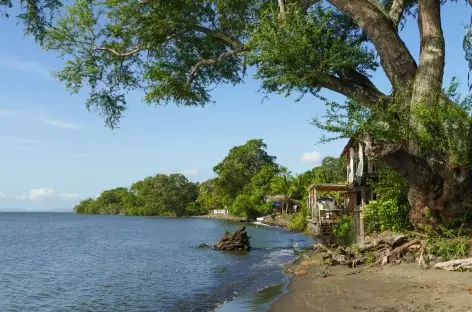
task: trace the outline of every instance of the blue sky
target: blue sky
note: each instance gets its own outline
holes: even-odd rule
[[[268,152],[295,173],[302,172],[316,166],[324,156],[338,156],[345,142],[338,141],[323,145],[315,145],[322,133],[310,124],[311,117],[324,113],[323,104],[309,96],[301,101],[274,95],[262,103],[263,94],[258,93],[260,83],[248,77],[243,85],[234,86],[227,85],[218,87],[212,94],[216,104],[201,108],[178,107],[171,105],[164,107],[150,107],[141,102],[142,94],[137,92],[128,95],[129,109],[119,128],[114,131],[104,127],[103,120],[96,114],[85,109],[86,94],[71,96],[64,87],[50,77],[49,71],[60,69],[62,62],[54,53],[42,51],[31,39],[23,36],[21,25],[13,18],[0,18],[3,43],[0,47],[0,210],[70,210],[81,198],[94,197],[105,189],[129,185],[138,180],[157,173],[182,172],[193,181],[201,181],[213,176],[212,167],[225,157],[230,147],[243,144],[249,139],[262,138],[268,146]],[[467,92],[466,83],[468,70],[462,47],[464,27],[469,21],[472,9],[461,3],[445,5],[442,17],[447,49],[445,84],[455,75],[463,81],[463,91]],[[401,34],[416,59],[419,52],[417,22],[410,22]],[[390,87],[383,73],[376,73],[373,79],[381,90],[388,93]],[[338,96],[327,93],[333,99],[342,99]]]

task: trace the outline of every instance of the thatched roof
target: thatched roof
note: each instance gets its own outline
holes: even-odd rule
[[[269,196],[265,196],[265,201],[268,202],[283,202],[285,199],[286,198],[282,195],[267,195]]]

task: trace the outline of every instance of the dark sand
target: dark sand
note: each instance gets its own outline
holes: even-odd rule
[[[324,311],[331,312],[358,311],[381,312],[436,312],[443,311],[466,312],[472,311],[472,295],[468,290],[472,285],[472,273],[449,272],[435,269],[423,270],[419,269],[416,264],[402,264],[397,266],[388,266],[381,268],[360,267],[355,269],[340,266],[330,267],[319,265],[312,265],[306,270],[307,274],[293,278],[289,287],[289,292],[271,306],[270,312]],[[330,276],[323,278],[319,272],[328,272]]]

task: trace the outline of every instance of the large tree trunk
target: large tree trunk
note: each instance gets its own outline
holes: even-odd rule
[[[410,214],[410,218],[413,224],[416,228],[420,228],[425,225],[435,226],[439,224],[444,224],[452,220],[465,217],[472,211],[472,171],[467,168],[452,168],[445,163],[432,158],[425,158],[413,155],[404,147],[393,148],[385,145],[374,145],[369,143],[367,147],[366,153],[384,162],[408,181],[410,186],[408,197],[411,207]]]

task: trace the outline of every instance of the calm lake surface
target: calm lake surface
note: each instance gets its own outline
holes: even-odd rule
[[[225,230],[234,231],[240,224],[215,220],[86,215],[75,215],[71,213],[0,213],[0,311],[194,311],[264,311],[280,292],[285,278],[281,270],[280,265],[293,259],[292,240],[298,241],[300,246],[312,244],[310,238],[278,229],[246,225],[254,250],[245,254],[224,253],[195,247],[202,241],[210,245],[223,236]]]

